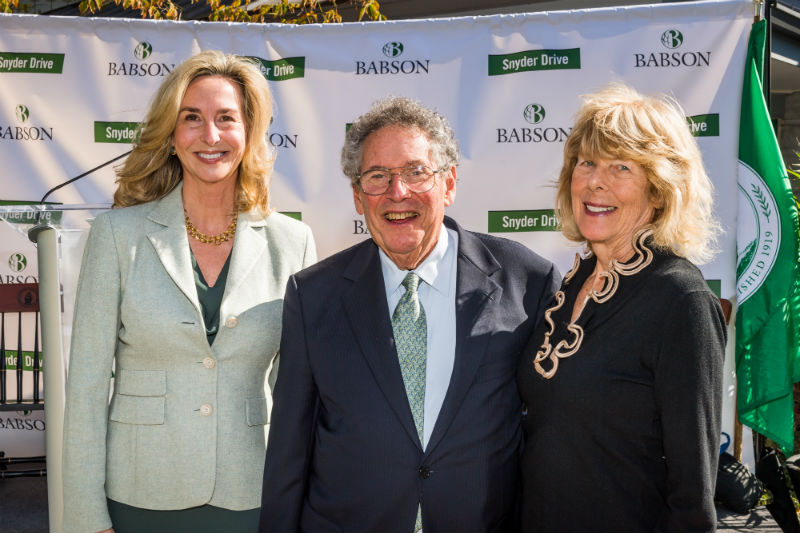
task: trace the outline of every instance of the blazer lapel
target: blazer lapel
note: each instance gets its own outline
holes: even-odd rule
[[[475,379],[478,367],[484,358],[489,340],[497,324],[496,312],[503,288],[491,279],[492,274],[501,268],[489,250],[473,235],[464,231],[451,220],[446,219],[446,224],[457,231],[459,236],[456,287],[456,341],[454,365],[449,386],[429,442],[425,449],[426,457],[431,454],[446,432],[456,415],[465,395]]]
[[[180,184],[158,202],[148,216],[149,220],[159,225],[156,229],[148,233],[148,238],[152,244],[165,270],[178,287],[200,313],[200,306],[194,282],[194,277],[190,259],[190,250],[185,225],[181,192],[183,184]]]
[[[351,288],[342,295],[342,305],[362,353],[378,385],[410,438],[421,448],[408,400],[394,343],[378,250],[374,242],[370,241],[359,246],[343,276],[352,282]]]
[[[230,265],[221,306],[221,316],[226,316],[230,314],[237,314],[243,310],[248,309],[263,301],[262,291],[266,290],[262,283],[255,280],[251,283],[244,283],[250,276],[267,248],[267,244],[264,227],[266,223],[264,218],[248,213],[241,213],[238,217],[236,234],[230,260]]]

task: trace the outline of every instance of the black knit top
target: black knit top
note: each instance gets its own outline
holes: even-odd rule
[[[572,328],[568,329],[574,303],[582,284],[595,268],[595,257],[582,260],[562,284],[563,305],[549,313],[552,324],[542,319],[522,355],[517,382],[527,411],[523,424],[526,438],[522,466],[523,487],[522,526],[524,531],[712,531],[717,523],[713,499],[719,448],[722,398],[721,381],[727,331],[718,299],[708,288],[699,270],[686,259],[655,251],[650,262],[637,273],[618,276],[618,284],[602,304],[590,299]],[[556,372],[548,379],[535,369],[534,360],[539,351],[541,372]]]

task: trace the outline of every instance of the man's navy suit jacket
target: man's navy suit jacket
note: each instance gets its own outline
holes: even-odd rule
[[[519,488],[518,462],[522,440],[521,425],[522,407],[514,379],[520,353],[561,281],[555,266],[516,242],[464,230],[447,217],[444,224],[458,233],[455,360],[449,387],[427,447],[421,449],[396,353],[378,251],[372,239],[356,245],[296,274],[289,280],[285,298],[280,360],[263,482],[260,531],[339,531],[412,532],[419,504],[425,531],[504,531],[516,523],[516,504]]]

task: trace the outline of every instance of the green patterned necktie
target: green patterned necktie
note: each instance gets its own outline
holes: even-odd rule
[[[394,311],[392,318],[392,324],[396,348],[409,403],[421,445],[424,450],[424,407],[426,368],[427,334],[426,316],[418,295],[419,276],[413,273],[408,273],[402,283],[406,290]],[[422,528],[421,515],[421,508],[419,505],[413,532],[420,532]]]
[[[412,412],[421,445],[424,447],[424,407],[426,368],[427,328],[425,312],[419,299],[418,290],[420,279],[415,273],[408,273],[402,283],[406,290],[394,311],[392,319],[392,324],[397,352],[410,407]]]

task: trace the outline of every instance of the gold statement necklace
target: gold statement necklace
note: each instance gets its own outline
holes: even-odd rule
[[[578,351],[582,343],[584,334],[582,327],[576,323],[578,317],[567,326],[567,330],[572,336],[572,341],[562,340],[553,346],[549,340],[556,327],[550,315],[562,307],[566,298],[565,293],[560,289],[555,296],[556,304],[545,312],[544,318],[549,327],[549,331],[545,333],[544,342],[535,356],[533,363],[536,371],[544,378],[550,379],[556,374],[560,359],[570,357]],[[652,262],[653,253],[645,244],[645,240],[652,234],[652,230],[647,229],[638,233],[634,240],[635,258],[626,265],[612,259],[610,270],[601,274],[606,279],[601,291],[593,290],[585,298],[591,299],[598,304],[602,304],[608,301],[616,292],[619,285],[619,276],[629,276],[639,273]],[[580,256],[576,255],[573,267],[565,276],[564,283],[568,283],[577,271],[580,263]],[[549,359],[549,369],[541,364]]]
[[[205,244],[210,244],[218,246],[234,237],[237,225],[237,217],[235,214],[230,224],[224,232],[214,235],[207,235],[199,231],[190,220],[188,213],[184,209],[185,222],[188,233],[193,239]]]

